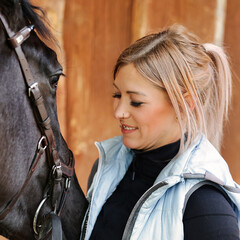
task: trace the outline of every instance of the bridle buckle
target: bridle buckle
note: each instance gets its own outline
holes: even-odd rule
[[[32,25],[28,26],[26,26],[23,28],[13,36],[9,39],[12,44],[13,47],[16,48],[22,44],[30,35],[30,33],[34,28],[34,26]]]
[[[36,82],[34,83],[29,87],[28,92],[28,96],[31,97],[32,91],[36,89],[37,87],[38,89],[38,83]]]
[[[59,165],[54,165],[52,169],[52,174],[54,177],[55,181],[61,181],[62,179],[62,171],[61,164]]]
[[[71,184],[71,179],[70,178],[66,178],[65,183],[65,190],[68,190],[70,188]]]

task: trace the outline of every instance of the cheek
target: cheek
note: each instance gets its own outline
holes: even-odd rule
[[[149,112],[145,117],[145,123],[148,124],[149,128],[153,128],[157,126],[162,127],[166,126],[171,125],[175,122],[175,114],[174,110],[170,107],[165,107],[161,108],[156,108]]]
[[[114,115],[117,110],[119,103],[119,99],[114,99],[113,104],[113,109]]]
[[[161,123],[161,114],[156,112],[153,108],[150,112],[148,108],[148,111],[144,111],[140,112],[134,114],[134,118],[140,130],[141,135],[145,135],[152,134],[152,132],[156,130],[156,129]]]
[[[115,99],[113,102],[113,111],[115,112],[117,105]]]

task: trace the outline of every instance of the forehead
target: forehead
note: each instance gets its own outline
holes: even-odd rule
[[[129,64],[120,68],[116,77],[115,82],[116,85],[121,85],[125,84],[134,85],[134,84],[141,85],[148,85],[150,84],[148,80],[139,73],[133,64]]]
[[[165,90],[159,86],[156,85],[152,82],[139,73],[138,71],[133,64],[129,64],[120,68],[120,69],[116,77],[114,82],[114,86],[120,90],[125,91],[139,91],[147,93],[149,92],[150,94],[154,92],[154,93],[159,94],[165,93]]]

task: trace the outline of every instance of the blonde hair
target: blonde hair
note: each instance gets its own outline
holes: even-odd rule
[[[227,120],[228,108],[231,96],[231,74],[228,61],[223,49],[213,44],[200,44],[196,36],[188,32],[186,28],[180,25],[174,25],[163,31],[158,33],[148,35],[138,40],[122,52],[117,61],[114,71],[114,80],[120,68],[125,65],[131,63],[135,66],[139,73],[149,80],[157,87],[165,89],[175,110],[176,114],[181,130],[181,143],[180,152],[187,148],[200,133],[204,133],[212,144],[218,149],[220,148],[223,130],[223,122]]]

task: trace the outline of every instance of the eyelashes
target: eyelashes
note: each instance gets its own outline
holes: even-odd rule
[[[121,94],[115,93],[111,96],[114,98],[119,98],[120,99],[121,98]]]
[[[137,102],[131,101],[131,103],[130,104],[134,107],[138,107],[142,105],[144,103],[142,102]]]
[[[131,106],[136,107],[140,107],[143,103],[144,102],[135,101],[131,101],[130,104]],[[111,96],[114,98],[120,99],[121,98],[121,94],[117,93],[115,93]]]

